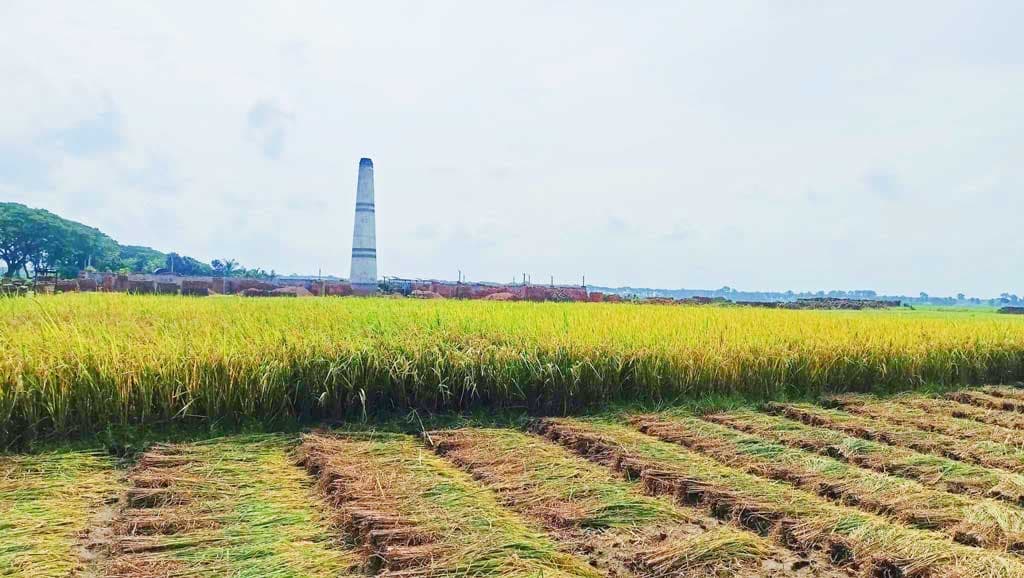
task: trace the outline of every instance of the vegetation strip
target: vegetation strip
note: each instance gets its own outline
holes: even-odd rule
[[[962,496],[927,488],[917,482],[856,467],[833,459],[764,440],[730,428],[691,417],[638,416],[633,422],[641,432],[666,441],[679,444],[749,473],[787,482],[843,503],[892,517],[922,528],[942,530],[957,542],[1005,550],[1024,550],[1024,511],[992,500],[975,501]]]
[[[565,449],[539,437],[508,429],[474,429],[429,432],[426,437],[434,449],[495,491],[507,507],[542,522],[548,528],[589,558],[597,567],[617,573],[620,566],[642,575],[690,577],[713,575],[758,575],[769,570],[776,576],[797,575],[798,570],[820,572],[829,570],[776,546],[754,533],[728,526],[688,508],[684,510],[663,499],[643,496],[633,484],[622,481],[603,468],[582,460]]]
[[[786,404],[770,403],[765,405],[769,412],[801,421],[807,424],[832,429],[865,439],[904,447],[924,453],[928,453],[983,466],[1003,469],[1018,473],[1024,472],[1024,449],[988,440],[963,440],[945,435],[887,423],[841,411],[824,408],[810,404]]]
[[[384,575],[408,577],[476,576],[529,577],[595,577],[600,575],[579,558],[559,551],[554,543],[501,506],[493,493],[482,488],[467,474],[453,467],[409,436],[393,434],[313,434],[305,437],[299,452],[300,460],[320,481],[320,486],[340,512],[341,522],[349,534],[356,536],[381,565]]]
[[[573,303],[504,303],[452,300],[199,298],[113,294],[64,294],[37,298],[0,300],[0,443],[46,433],[96,432],[109,427],[204,418],[269,420],[347,416],[402,407],[437,409],[520,407],[556,411],[623,400],[655,400],[725,394],[761,399],[784,394],[809,396],[870,385],[881,392],[915,383],[953,384],[1024,378],[1024,324],[993,314],[964,315],[905,312],[854,315],[755,308]]]
[[[840,407],[845,411],[889,423],[898,424],[963,440],[972,440],[994,442],[1003,446],[1020,449],[1024,440],[1021,432],[995,425],[982,423],[969,419],[940,415],[910,406],[893,403],[897,400],[882,399],[871,396],[844,396],[828,399],[829,403]]]
[[[1024,415],[961,403],[953,400],[918,396],[907,396],[894,399],[893,403],[912,407],[926,412],[932,415],[946,415],[957,418],[968,419],[982,423],[994,425],[1009,429],[1024,430]]]
[[[956,544],[938,534],[902,526],[852,508],[832,504],[819,497],[778,482],[771,481],[742,472],[680,446],[655,439],[621,425],[569,419],[553,419],[540,422],[538,431],[596,461],[610,465],[641,480],[651,493],[671,494],[681,500],[705,502],[716,512],[767,532],[776,529],[784,538],[806,546],[829,545],[838,562],[849,556],[854,561],[869,567],[874,575],[935,576],[958,576],[1015,577],[1024,575],[1024,566],[1012,557],[989,551]]]
[[[705,416],[708,420],[787,445],[819,453],[863,467],[916,480],[923,484],[949,492],[991,497],[1017,504],[1024,504],[1024,476],[1001,470],[982,467],[932,455],[919,453],[904,448],[845,435],[832,430],[816,428],[791,419],[752,411],[741,410]]]
[[[129,478],[132,485],[125,497],[122,511],[115,521],[115,533],[110,558],[100,565],[103,576],[166,576],[333,577],[351,575],[360,558],[336,539],[306,473],[294,465],[290,452],[297,440],[289,436],[256,435],[228,437],[191,444],[158,446],[142,456]]]
[[[1001,411],[1024,413],[1024,402],[1015,399],[1004,397],[1000,397],[980,391],[961,391],[948,394],[949,399],[965,404],[973,405],[984,408]]]
[[[36,455],[0,456],[0,576],[65,577],[81,571],[83,562],[92,554],[79,547],[82,539],[88,536],[90,523],[106,502],[116,498],[121,488],[121,477],[110,457],[99,453],[75,451],[64,451]]]

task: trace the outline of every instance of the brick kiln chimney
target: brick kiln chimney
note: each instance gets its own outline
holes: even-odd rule
[[[351,264],[350,282],[354,293],[358,295],[369,295],[377,292],[377,279],[373,166],[371,159],[362,157],[359,166]]]

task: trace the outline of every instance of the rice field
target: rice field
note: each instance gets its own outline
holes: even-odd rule
[[[749,400],[808,399],[827,394],[855,392],[889,393],[920,388],[1024,381],[1024,320],[990,313],[915,311],[791,311],[748,308],[576,303],[509,303],[396,299],[289,299],[197,298],[109,294],[66,294],[54,296],[0,301],[0,444],[7,445],[41,435],[84,436],[112,427],[175,423],[226,423],[252,419],[265,423],[356,417],[408,410],[527,410],[539,413],[564,413],[621,402],[663,402],[732,396]],[[1024,407],[1024,401],[977,391],[989,408]]]
[[[51,577],[245,577],[585,577],[689,578],[704,577],[1024,577],[1024,477],[1007,464],[980,465],[939,445],[907,442],[937,434],[966,447],[979,440],[1004,438],[1017,411],[991,408],[954,392],[944,394],[844,395],[815,404],[778,402],[698,413],[683,408],[605,413],[594,417],[538,417],[518,427],[477,424],[412,431],[398,427],[317,429],[295,434],[237,434],[205,440],[150,444],[143,452],[120,460],[90,449],[0,456],[0,576]],[[1024,398],[1024,388],[986,387],[987,396],[1003,399]],[[929,421],[920,420],[920,408],[932,408]]]
[[[303,577],[470,578],[1024,577],[1024,386],[1000,385],[1024,379],[1024,322],[983,313],[806,311],[640,305],[475,302],[372,299],[200,299],[114,295],[65,295],[0,302],[0,576],[95,578]]]

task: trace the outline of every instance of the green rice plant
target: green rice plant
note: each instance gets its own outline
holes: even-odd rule
[[[933,415],[942,415],[971,420],[985,424],[989,424],[1012,430],[1024,430],[1024,415],[1002,411],[961,403],[946,399],[921,396],[902,396],[893,400],[895,404],[912,407]]]
[[[107,501],[116,496],[121,487],[120,475],[111,459],[103,454],[78,451],[62,451],[35,455],[0,456],[0,576],[65,577],[81,569],[85,542],[91,526],[100,523],[94,519]]]
[[[671,493],[681,499],[698,499],[710,504],[717,511],[765,528],[776,527],[790,539],[808,545],[830,546],[835,553],[847,552],[853,559],[872,567],[877,574],[894,570],[902,575],[1014,577],[1024,575],[1024,565],[1012,556],[954,543],[940,534],[907,527],[855,509],[833,504],[817,496],[781,483],[743,472],[680,446],[655,439],[627,427],[613,423],[563,418],[546,420],[537,428],[553,439],[600,462],[611,464],[630,475],[639,476],[649,490],[656,493]]]
[[[768,411],[813,425],[832,429],[869,440],[881,441],[885,443],[988,467],[999,468],[1018,473],[1024,473],[1024,449],[1008,444],[982,439],[963,439],[930,431],[902,426],[866,416],[861,416],[842,411],[824,408],[811,404],[780,404],[772,402],[766,405]]]
[[[806,490],[926,529],[939,529],[954,539],[964,543],[1011,551],[1024,550],[1024,510],[989,499],[976,500],[955,494],[934,490],[914,481],[864,469],[827,457],[775,443],[717,424],[686,416],[648,415],[635,417],[634,423],[642,432],[665,441],[679,444],[749,473],[788,482]]]
[[[291,452],[297,441],[292,435],[240,435],[187,444],[159,447],[144,455],[130,477],[133,487],[128,491],[125,509],[115,521],[117,532],[112,556],[101,563],[100,574],[133,576],[141,570],[144,575],[261,577],[340,576],[353,575],[361,560],[354,551],[343,544],[305,472],[294,464]]]
[[[820,453],[870,469],[912,479],[926,485],[950,492],[989,497],[1024,505],[1024,476],[1011,472],[978,466],[934,455],[920,453],[904,448],[854,437],[832,430],[813,427],[794,420],[747,410],[740,410],[705,416],[708,420],[787,445]]]
[[[577,557],[558,551],[557,546],[539,531],[502,507],[494,493],[476,484],[469,475],[455,468],[416,442],[415,438],[394,434],[317,434],[306,437],[300,449],[300,460],[320,478],[322,489],[338,508],[346,529],[361,539],[388,572],[396,572],[403,576],[500,576],[509,578],[546,576],[554,578],[571,576],[594,578],[600,575]]]
[[[929,411],[898,403],[899,397],[893,399],[870,396],[857,395],[832,398],[829,402],[839,406],[847,412],[881,421],[888,424],[896,424],[938,434],[956,439],[986,442],[993,442],[999,446],[1020,450],[1024,445],[1021,432],[997,425],[981,423],[970,419],[939,415]]]
[[[690,508],[679,508],[665,498],[644,496],[632,483],[625,482],[604,468],[590,463],[543,438],[509,429],[469,428],[430,432],[425,437],[435,450],[496,492],[506,507],[539,521],[575,551],[598,553],[595,562],[602,569],[601,554],[611,554],[619,562],[632,566],[645,575],[685,577],[733,575],[739,570],[769,564],[782,576],[786,568],[812,564],[780,548],[754,533],[724,525]]]
[[[348,416],[397,408],[457,409],[525,406],[538,411],[561,411],[622,401],[652,401],[732,395],[761,400],[857,391],[890,392],[919,386],[994,383],[1024,379],[1024,322],[1004,316],[904,311],[878,312],[787,311],[736,307],[332,298],[296,299],[197,298],[111,294],[67,294],[0,301],[0,444],[45,432],[90,433],[111,426],[209,418],[223,420],[254,418],[267,421]]]

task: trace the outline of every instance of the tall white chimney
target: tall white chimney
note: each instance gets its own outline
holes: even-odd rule
[[[374,187],[372,160],[368,158],[360,159],[355,210],[350,280],[354,293],[358,295],[368,295],[376,293],[378,288],[377,283]]]

